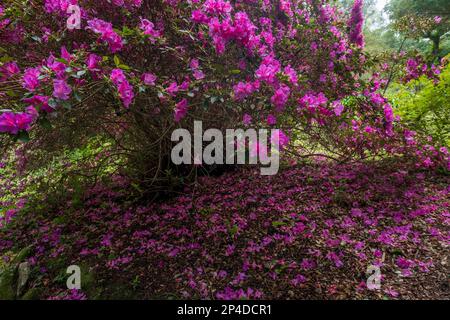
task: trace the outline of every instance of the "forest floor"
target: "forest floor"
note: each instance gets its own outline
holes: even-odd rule
[[[217,177],[202,177],[195,188],[187,188],[181,195],[161,203],[137,204],[126,197],[129,186],[125,180],[116,179],[115,187],[97,186],[87,191],[82,201],[68,201],[57,207],[40,210],[30,206],[0,231],[0,255],[7,264],[21,248],[29,247],[28,260],[32,267],[31,279],[27,285],[28,290],[38,290],[40,298],[63,299],[133,298],[138,299],[260,299],[449,299],[450,188],[448,175],[417,171],[399,164],[343,165],[317,164],[287,167],[275,176],[260,176],[257,169],[236,170]],[[73,263],[82,267],[82,288],[80,292],[66,290],[66,268]],[[367,287],[368,276],[367,271],[371,265],[370,273],[378,269],[381,276],[379,289],[371,290]]]

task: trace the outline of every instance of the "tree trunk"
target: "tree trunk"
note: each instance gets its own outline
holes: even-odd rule
[[[440,50],[440,37],[438,36],[436,36],[431,39],[433,42],[433,44],[432,55],[439,60],[440,60],[441,57],[439,56]]]

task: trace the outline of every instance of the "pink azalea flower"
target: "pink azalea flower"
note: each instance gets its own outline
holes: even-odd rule
[[[110,75],[110,78],[113,83],[117,86],[121,84],[124,81],[126,81],[126,77],[122,69],[113,69]]]
[[[18,113],[6,112],[0,115],[0,132],[6,133],[15,134],[22,130],[29,130],[30,126],[33,121],[33,116],[29,114],[25,113]]]
[[[281,86],[280,88],[276,90],[274,95],[271,98],[271,102],[275,107],[277,112],[282,112],[289,98],[290,92],[290,88],[287,86]]]
[[[267,124],[270,126],[272,126],[276,124],[277,122],[277,120],[275,116],[271,114],[270,113],[267,117]]]
[[[187,99],[183,99],[178,103],[176,104],[174,116],[175,120],[175,122],[179,122],[180,121],[186,116],[188,109],[188,103]]]
[[[49,113],[54,111],[54,109],[48,105],[49,97],[47,96],[37,95],[32,96],[34,97],[24,99],[24,102],[32,104],[34,107]]]
[[[197,59],[192,59],[190,62],[190,68],[193,70],[195,70],[199,68],[200,64],[199,65],[199,60]]]
[[[272,131],[271,138],[271,143],[278,145],[278,146],[279,150],[283,150],[289,143],[290,139],[289,138],[282,130],[278,130],[278,144],[276,142],[276,131]]]
[[[28,90],[30,91],[34,91],[39,85],[39,80],[40,72],[38,68],[29,68],[25,70],[22,80],[23,80],[23,87]]]
[[[53,96],[61,100],[68,100],[71,92],[73,92],[72,91],[71,87],[67,84],[65,80],[59,80],[55,79],[53,82],[53,86],[54,90],[53,92]]]
[[[246,125],[250,125],[252,122],[252,117],[248,114],[244,114],[243,119],[243,123]]]
[[[133,88],[128,82],[129,81],[123,81],[118,87],[118,89],[119,95],[125,107],[125,108],[129,108],[129,107],[132,102],[134,97]]]
[[[149,36],[149,38],[150,42],[155,43],[157,38],[161,37],[162,33],[161,31],[155,29],[155,25],[150,21],[146,19],[141,19],[140,29],[144,31],[143,32],[144,34]]]
[[[88,70],[93,71],[100,71],[100,63],[102,60],[103,59],[99,56],[95,54],[89,54],[89,55],[86,60],[86,63]]]
[[[145,82],[143,83],[149,86],[154,86],[156,81],[158,77],[151,73],[144,73],[142,77],[142,81]]]
[[[2,68],[1,67],[0,72],[2,72],[6,73],[6,76],[9,77],[16,74],[20,72],[20,68],[18,66],[16,62],[11,62],[4,64]]]
[[[191,17],[192,21],[196,22],[197,23],[208,23],[210,19],[209,19],[207,15],[200,10],[194,10],[193,12],[192,10],[192,15]]]
[[[238,84],[233,87],[234,92],[236,100],[242,100],[244,99],[255,91],[259,88],[259,84],[257,83],[249,83],[239,82]]]
[[[340,101],[336,101],[333,103],[333,107],[335,115],[339,117],[342,113],[344,111],[344,107],[342,103]]]
[[[100,35],[100,40],[107,42],[110,48],[113,53],[121,50],[123,46],[123,42],[121,38],[113,29],[112,24],[107,22],[100,19],[95,18],[87,22],[88,25],[87,29],[91,30],[95,33]]]
[[[195,70],[193,73],[193,75],[196,80],[200,80],[205,78],[205,73],[204,75],[203,71],[199,70]]]
[[[172,82],[166,90],[168,94],[174,97],[179,90],[178,84],[176,82]]]

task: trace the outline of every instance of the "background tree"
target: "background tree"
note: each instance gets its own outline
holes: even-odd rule
[[[393,28],[409,38],[418,39],[422,38],[431,40],[433,44],[431,55],[431,60],[441,59],[446,53],[441,51],[441,44],[450,31],[450,0],[391,0],[386,7],[386,9],[392,22]]]

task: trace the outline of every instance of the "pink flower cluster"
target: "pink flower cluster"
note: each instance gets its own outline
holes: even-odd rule
[[[236,85],[233,87],[234,91],[235,98],[238,100],[242,100],[249,96],[254,92],[258,90],[260,85],[258,81],[254,81],[256,82],[240,82]]]
[[[351,16],[348,25],[350,32],[349,37],[350,41],[356,44],[357,46],[362,47],[364,46],[363,23],[364,25],[363,4],[363,0],[355,0],[351,12]]]
[[[53,12],[60,13],[66,13],[69,6],[70,5],[76,5],[78,1],[76,0],[45,0],[44,4],[46,12],[51,13],[55,13]]]
[[[125,108],[130,108],[129,107],[132,102],[134,97],[133,88],[128,81],[122,69],[113,69],[110,75],[110,77],[111,81],[115,84],[118,90],[119,96],[124,104]]]
[[[430,68],[426,63],[420,56],[415,58],[411,58],[407,60],[405,71],[406,75],[402,78],[404,82],[408,82],[419,78],[420,76],[425,75],[429,78],[437,81],[440,74],[441,70],[433,64]]]
[[[40,82],[39,77],[41,73],[39,68],[29,68],[25,70],[25,71],[22,78],[22,83],[24,88],[30,91],[34,91],[39,85]]]
[[[100,35],[100,40],[104,41],[108,43],[110,49],[113,53],[121,50],[123,46],[123,42],[120,36],[114,31],[111,23],[102,20],[97,18],[87,21],[88,27],[86,28],[91,30],[95,33]]]
[[[274,105],[277,112],[282,112],[289,98],[290,93],[290,89],[288,86],[282,85],[275,92],[275,93],[271,98],[271,103]]]
[[[259,42],[259,37],[257,37],[255,32],[257,28],[252,22],[246,12],[237,12],[234,16],[234,20],[229,13],[231,12],[231,3],[220,0],[208,0],[202,9],[204,11],[194,10],[192,14],[192,20],[197,23],[207,24],[209,30],[209,34],[213,41],[217,53],[222,55],[225,51],[226,44],[230,41],[234,40],[249,50],[252,50],[258,46]],[[220,17],[226,13],[224,18]]]
[[[31,125],[34,120],[34,116],[30,114],[26,113],[21,113],[5,112],[0,115],[0,133],[7,133],[15,135],[21,131],[28,131]]]
[[[146,36],[147,35],[151,43],[155,43],[157,39],[161,37],[162,35],[162,31],[156,29],[154,23],[146,19],[141,19],[140,28],[143,32]]]

